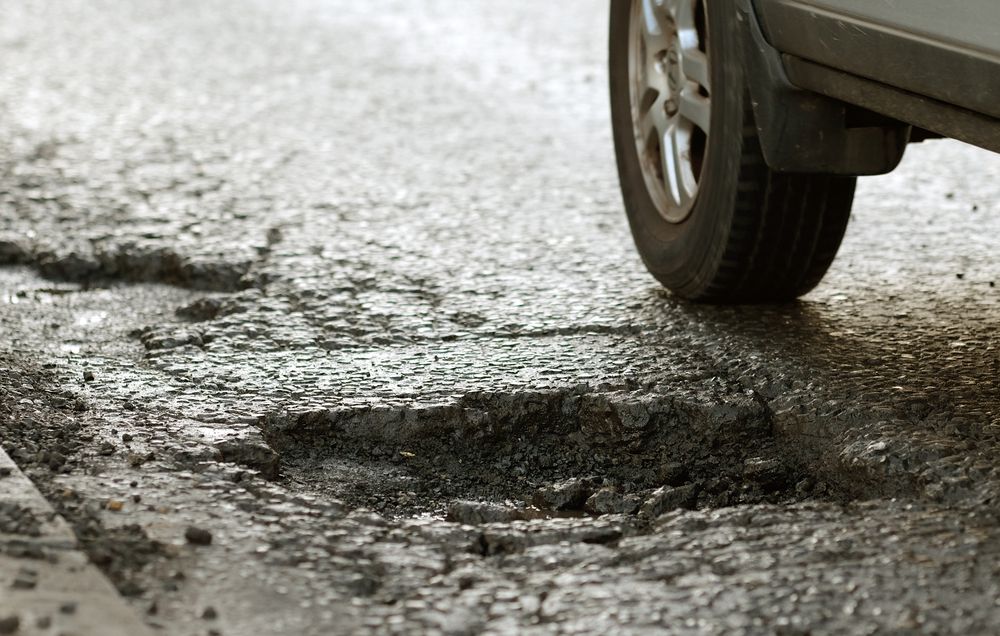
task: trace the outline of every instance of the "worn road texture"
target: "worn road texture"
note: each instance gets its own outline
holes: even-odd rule
[[[150,625],[162,634],[527,633],[868,634],[872,633],[987,634],[1000,625],[1000,342],[1000,159],[952,141],[912,146],[899,172],[863,181],[844,248],[823,286],[799,303],[774,307],[694,307],[671,298],[644,272],[627,235],[610,145],[604,64],[605,3],[596,0],[363,2],[335,0],[15,0],[0,9],[0,431],[4,447],[76,531],[81,546]],[[16,512],[0,508],[0,522],[18,532]]]

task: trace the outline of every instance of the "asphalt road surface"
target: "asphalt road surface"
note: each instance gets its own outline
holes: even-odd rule
[[[895,174],[862,180],[844,247],[823,285],[799,303],[770,307],[697,307],[674,300],[644,271],[632,247],[617,187],[606,104],[605,3],[596,0],[363,2],[332,0],[15,0],[0,8],[0,432],[3,446],[75,529],[85,550],[147,622],[161,634],[502,633],[995,633],[1000,620],[1000,337],[1000,157],[951,141],[914,145]]]

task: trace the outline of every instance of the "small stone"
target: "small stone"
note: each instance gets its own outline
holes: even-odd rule
[[[215,620],[218,616],[217,612],[214,607],[208,606],[203,610],[201,617],[206,620]]]
[[[133,480],[129,484],[131,488],[135,488],[138,487],[138,481]]]
[[[36,618],[35,626],[39,629],[45,630],[52,626],[52,617],[48,615],[43,615]]]
[[[9,477],[12,473],[12,468],[8,466],[2,466],[4,467],[0,467],[0,478]]]
[[[52,470],[57,470],[66,463],[66,457],[61,453],[57,451],[53,451],[48,454],[47,461],[48,466]]]
[[[211,532],[207,530],[193,526],[189,526],[185,531],[184,536],[189,543],[196,545],[210,545],[213,538]]]
[[[104,456],[109,456],[115,453],[115,446],[111,442],[105,441],[100,446],[98,450],[98,454]]]
[[[92,382],[95,380],[95,376],[93,372],[89,370],[85,370],[87,371],[84,371],[83,376],[84,381],[88,382]]]
[[[121,436],[122,441],[126,443],[133,441],[134,438],[132,434],[127,433],[123,433]]]
[[[117,500],[109,500],[106,505],[107,509],[114,512],[119,512],[123,509],[124,505],[123,501]]]
[[[0,634],[14,634],[20,627],[20,617],[16,615],[11,615],[9,616],[0,617]]]
[[[89,555],[92,563],[100,567],[107,566],[113,561],[113,557],[110,551],[104,548],[97,548],[92,550],[91,554]]]
[[[77,607],[77,603],[74,601],[69,601],[60,605],[59,609],[60,613],[68,615],[75,614]]]
[[[145,588],[141,586],[133,580],[126,580],[118,586],[119,593],[123,596],[128,597],[136,597],[141,595],[145,592]]]
[[[139,494],[134,494],[132,497],[133,502],[136,503],[140,503],[142,499],[141,495]]]
[[[37,586],[38,574],[36,570],[25,568],[21,568],[11,584],[12,589],[25,590],[29,590],[33,589]]]

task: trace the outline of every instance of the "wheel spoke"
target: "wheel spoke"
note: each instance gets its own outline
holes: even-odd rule
[[[662,156],[662,171],[666,182],[668,193],[675,205],[681,205],[680,183],[678,178],[679,172],[677,165],[677,154],[675,150],[676,139],[672,129],[663,135],[661,142]]]
[[[649,49],[654,52],[666,49],[670,45],[667,26],[667,16],[663,6],[665,0],[642,0],[643,30],[643,35]]]
[[[664,136],[662,144],[663,152],[663,170],[672,199],[677,206],[683,207],[689,204],[697,190],[697,184],[690,167],[690,134],[680,126],[674,123]]]
[[[681,91],[679,103],[679,111],[681,116],[691,122],[703,131],[707,135],[710,131],[711,109],[710,100],[702,95],[690,86]]]
[[[662,0],[663,10],[670,18],[676,24],[680,25],[687,24],[682,20],[690,14],[692,22],[694,20],[691,6],[691,0]],[[687,5],[687,10],[684,9]]]
[[[687,79],[695,82],[702,87],[709,93],[711,92],[710,83],[710,76],[707,57],[702,51],[696,48],[686,48],[682,53],[682,70]]]
[[[669,127],[669,122],[664,108],[665,98],[664,93],[658,93],[654,96],[649,98],[648,107],[643,108],[640,113],[640,120],[639,131],[643,145],[648,144],[654,136],[658,139],[661,139]]]

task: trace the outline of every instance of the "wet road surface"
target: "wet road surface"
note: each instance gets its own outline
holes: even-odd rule
[[[950,141],[915,145],[893,175],[862,180],[846,242],[825,283],[801,302],[777,307],[705,307],[676,302],[645,273],[630,243],[615,179],[605,94],[603,3],[388,2],[375,6],[327,0],[229,3],[18,0],[0,22],[0,369],[0,434],[5,448],[74,526],[89,554],[149,622],[167,633],[496,632],[558,633],[668,629],[680,633],[990,633],[997,620],[998,491],[1000,268],[1000,158]]]

